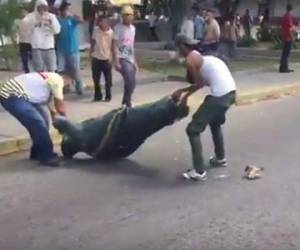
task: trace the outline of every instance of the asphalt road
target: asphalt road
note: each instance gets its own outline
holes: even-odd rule
[[[7,250],[149,250],[224,250],[248,250],[252,249],[281,250],[300,249],[300,166],[299,147],[300,97],[289,97],[283,99],[234,108],[229,112],[226,128],[227,156],[231,165],[226,169],[210,169],[207,183],[188,183],[180,178],[180,173],[190,167],[190,154],[184,131],[187,120],[162,131],[148,140],[146,144],[128,160],[112,163],[99,163],[86,159],[63,163],[62,167],[55,169],[43,168],[24,159],[24,154],[1,158],[0,165],[0,250]],[[244,167],[250,163],[265,167],[265,174],[261,180],[250,182],[242,178]],[[212,150],[209,133],[206,133],[203,138],[207,157]]]

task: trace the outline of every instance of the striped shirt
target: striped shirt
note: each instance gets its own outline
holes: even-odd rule
[[[32,103],[39,104],[48,104],[54,98],[61,100],[63,100],[63,92],[64,82],[61,76],[55,73],[50,73],[46,72],[40,73],[32,72],[34,73],[23,74],[16,77],[3,83],[0,83],[0,97],[6,99],[12,96],[23,98]]]
[[[23,86],[14,79],[12,79],[5,82],[1,83],[0,84],[0,97],[4,97],[2,98],[7,99],[11,96],[22,97],[28,100],[28,97],[24,90]]]

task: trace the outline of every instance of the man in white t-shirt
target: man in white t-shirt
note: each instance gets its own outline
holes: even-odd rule
[[[122,102],[123,106],[131,107],[132,103],[131,99],[136,85],[136,74],[138,67],[135,58],[134,47],[136,30],[134,25],[132,24],[134,19],[134,13],[133,9],[129,6],[124,6],[122,10],[122,23],[117,24],[114,29],[114,35],[113,37],[115,50],[114,48],[114,54],[115,64],[116,70],[122,74],[124,81],[124,94]]]
[[[154,40],[155,41],[159,41],[159,38],[157,34],[156,29],[158,22],[158,16],[153,12],[151,12],[148,18],[149,24],[150,33],[152,37]]]
[[[30,159],[35,160],[39,160],[43,165],[50,166],[59,166],[59,158],[54,152],[53,145],[49,133],[49,121],[47,113],[43,110],[42,105],[48,105],[52,118],[56,118],[56,115],[62,116],[66,115],[63,99],[63,93],[64,81],[62,77],[55,73],[30,73],[17,76],[12,79],[2,83],[0,83],[0,102],[4,108],[6,110],[12,115],[26,128],[30,135],[32,140],[32,146],[30,155]]]
[[[35,71],[40,72],[44,71],[51,72],[55,72],[57,68],[57,59],[55,49],[55,36],[59,33],[61,28],[57,18],[54,14],[50,13],[48,4],[46,0],[39,0],[36,2],[35,11],[28,14],[25,19],[29,26],[28,33],[31,37],[32,57],[33,65]]]
[[[193,119],[186,129],[191,144],[193,159],[193,169],[189,170],[183,174],[184,178],[195,180],[207,180],[207,173],[204,164],[204,160],[202,152],[202,147],[200,139],[200,135],[205,129],[208,124],[211,130],[215,149],[215,156],[210,159],[210,165],[213,167],[223,167],[227,166],[227,162],[225,155],[223,136],[221,127],[225,122],[225,115],[230,106],[235,103],[236,89],[236,85],[230,71],[225,63],[217,57],[211,56],[202,56],[199,52],[194,49],[198,42],[183,35],[176,36],[176,46],[178,47],[180,54],[186,58],[186,64],[188,80],[191,85],[178,91],[176,95],[181,99],[180,103],[186,103],[189,97],[198,90],[206,86],[210,89],[210,95],[206,96],[205,100],[193,116]]]
[[[185,17],[181,27],[180,33],[190,38],[190,39],[194,39],[195,31],[194,27],[194,23],[191,15],[189,15]]]

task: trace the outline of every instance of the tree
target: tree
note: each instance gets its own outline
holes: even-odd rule
[[[239,5],[241,0],[217,0],[215,4],[218,8],[222,19],[228,19],[230,15],[235,14],[237,10],[238,6]]]
[[[12,59],[16,58],[17,54],[16,38],[15,29],[15,21],[20,15],[22,8],[28,8],[32,5],[34,1],[28,4],[21,4],[16,0],[12,0],[6,1],[0,0],[0,58],[5,64],[6,69],[11,69],[12,65],[11,64]]]

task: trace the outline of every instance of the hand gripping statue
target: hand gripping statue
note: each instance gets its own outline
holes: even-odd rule
[[[82,152],[86,153],[96,159],[102,160],[113,159],[118,159],[127,157],[136,151],[145,141],[149,137],[163,128],[172,124],[176,121],[185,117],[189,114],[189,109],[186,103],[179,103],[179,97],[177,91],[175,93],[158,101],[152,103],[139,106],[132,108],[122,108],[116,109],[102,116],[93,119],[89,119],[79,123],[74,124],[62,117],[58,117],[54,120],[53,125],[63,137],[61,147],[64,157],[71,158],[77,153]]]

